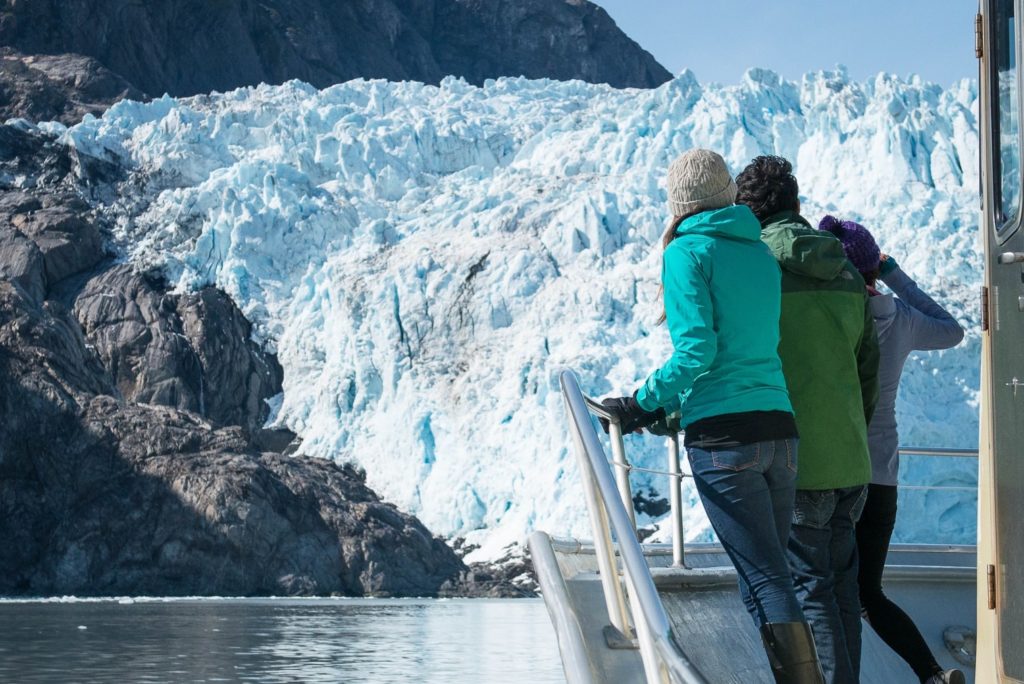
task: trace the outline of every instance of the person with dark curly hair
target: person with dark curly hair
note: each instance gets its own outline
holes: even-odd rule
[[[855,526],[863,508],[872,472],[866,430],[878,397],[879,348],[863,279],[847,258],[840,241],[826,232],[815,230],[800,214],[799,187],[790,162],[776,155],[756,157],[737,177],[738,203],[749,206],[762,225],[761,235],[782,269],[779,352],[801,439],[793,518],[787,553],[796,593],[811,628],[827,681],[833,684],[856,684],[859,680],[861,644],[861,615],[858,591],[858,564]]]

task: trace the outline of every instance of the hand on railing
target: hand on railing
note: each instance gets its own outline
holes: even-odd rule
[[[642,429],[664,418],[666,413],[662,407],[654,411],[647,411],[640,406],[634,392],[633,396],[604,399],[601,403],[609,417],[598,417],[606,435],[609,431],[610,422],[616,422],[621,426],[623,434],[632,433],[642,433]]]
[[[681,423],[681,414],[678,410],[668,414],[660,420],[654,423],[647,428],[651,434],[664,437],[672,437],[681,434],[683,431]]]

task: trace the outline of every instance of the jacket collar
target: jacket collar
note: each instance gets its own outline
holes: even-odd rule
[[[804,228],[813,229],[813,226],[801,215],[797,212],[792,210],[786,210],[770,216],[763,220],[762,224],[764,228],[780,224],[793,223],[797,224]]]

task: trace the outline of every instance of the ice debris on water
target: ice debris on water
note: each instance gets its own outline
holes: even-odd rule
[[[358,80],[319,90],[297,81],[190,98],[118,103],[103,116],[69,128],[47,126],[84,153],[119,162],[131,169],[116,200],[108,200],[118,247],[137,264],[162,267],[181,290],[214,283],[228,292],[254,324],[256,338],[278,354],[285,371],[284,392],[274,400],[274,422],[300,433],[304,453],[359,463],[373,488],[441,534],[465,536],[479,547],[468,560],[495,557],[534,528],[590,537],[557,382],[559,369],[575,368],[586,391],[595,396],[630,392],[669,352],[667,332],[658,325],[659,237],[667,220],[663,175],[671,158],[694,145],[719,150],[736,173],[758,153],[782,154],[796,164],[805,215],[814,222],[826,212],[861,221],[877,233],[880,244],[968,327],[968,340],[954,351],[914,355],[908,362],[899,404],[903,443],[962,447],[976,445],[979,342],[977,296],[982,261],[977,233],[978,179],[977,86],[966,79],[948,88],[885,74],[856,83],[840,67],[790,82],[767,70],[751,69],[737,86],[702,85],[688,70],[656,90],[621,90],[583,83],[505,78],[474,87],[452,77],[435,86]],[[970,541],[975,525],[969,496],[936,491],[917,498],[915,519],[901,521],[900,538],[931,540],[941,516],[947,541]],[[640,466],[664,468],[664,446],[657,440],[631,437],[627,448]],[[689,537],[703,539],[710,534],[692,489],[687,491]],[[950,463],[938,458],[915,474],[919,481],[941,482]],[[635,482],[667,496],[666,483],[641,473]]]

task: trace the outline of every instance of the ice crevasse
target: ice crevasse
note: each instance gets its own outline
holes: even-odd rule
[[[667,165],[680,151],[697,146],[719,150],[736,173],[757,154],[780,154],[795,162],[805,214],[813,221],[830,211],[872,227],[887,250],[969,328],[967,342],[948,352],[913,355],[907,365],[899,406],[904,444],[973,446],[977,439],[979,242],[977,238],[978,162],[975,83],[966,80],[947,88],[883,74],[865,82],[852,82],[842,68],[790,82],[767,70],[749,70],[738,86],[701,85],[690,71],[655,90],[622,90],[576,82],[500,79],[476,88],[451,77],[438,86],[358,80],[320,90],[299,82],[144,103],[126,101],[70,129],[44,124],[82,152],[115,161],[129,170],[114,193],[101,194],[121,254],[140,265],[162,268],[181,290],[213,283],[229,293],[252,322],[259,341],[277,352],[285,373],[284,392],[274,399],[274,423],[299,433],[306,454],[355,462],[366,470],[370,486],[444,536],[463,536],[480,547],[472,558],[495,557],[534,528],[590,536],[557,381],[558,370],[572,367],[592,396],[628,393],[667,356],[671,344],[658,319],[659,238],[667,219],[663,183]],[[970,541],[975,523],[969,493],[931,492],[906,503],[901,538]],[[920,463],[907,470],[920,482],[970,485],[971,474],[942,463]],[[640,466],[662,466],[664,448],[656,439],[630,437],[627,449]],[[686,485],[688,537],[701,540],[710,534],[693,489]],[[666,483],[637,474],[633,487],[651,500],[666,495]],[[654,505],[640,519],[651,524],[662,514]]]

